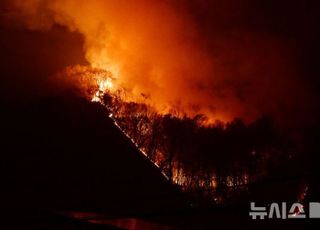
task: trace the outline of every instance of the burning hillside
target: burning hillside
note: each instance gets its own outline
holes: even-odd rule
[[[106,211],[102,218],[115,217],[134,224],[139,217],[154,221],[167,222],[185,228],[202,229],[198,226],[222,228],[228,222],[239,225],[240,220],[232,221],[227,210],[237,210],[235,216],[248,217],[248,203],[254,201],[269,204],[276,201],[302,202],[319,199],[319,170],[317,158],[319,151],[319,66],[317,61],[320,33],[318,23],[319,12],[313,1],[197,0],[89,0],[0,0],[0,103],[4,117],[0,120],[3,139],[0,157],[2,166],[4,210],[12,210],[14,220],[29,208],[36,212],[60,210],[68,216],[82,221],[81,215]],[[100,213],[91,220],[97,224],[110,222],[100,219]],[[224,222],[220,227],[212,216]]]
[[[271,118],[261,118],[249,124],[245,124],[239,118],[229,122],[225,122],[217,120],[213,123],[208,123],[208,118],[204,115],[199,114],[191,118],[185,113],[178,112],[172,110],[171,113],[159,113],[156,108],[149,104],[149,100],[142,95],[139,103],[128,101],[126,89],[114,89],[117,82],[110,72],[86,66],[69,67],[58,76],[59,81],[68,81],[90,101],[98,103],[106,109],[106,117],[113,119],[114,123],[132,142],[140,151],[146,157],[158,167],[169,181],[179,185],[183,190],[195,194],[201,194],[214,202],[220,202],[234,192],[246,191],[248,185],[268,175],[270,168],[276,167],[272,161],[277,158],[284,162],[289,159],[283,139],[273,126]]]

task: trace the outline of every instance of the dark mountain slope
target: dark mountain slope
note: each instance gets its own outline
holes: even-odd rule
[[[106,111],[100,105],[91,103],[79,97],[66,95],[59,97],[47,98],[27,106],[2,106],[4,115],[1,121],[2,142],[1,153],[2,194],[3,203],[9,208],[63,210],[80,210],[101,211],[115,215],[165,212],[183,207],[181,196],[172,185],[168,183],[161,173],[149,160],[145,158],[108,117]]]

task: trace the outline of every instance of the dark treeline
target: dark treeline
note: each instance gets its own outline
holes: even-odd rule
[[[275,129],[272,120],[267,117],[261,118],[250,124],[246,124],[239,118],[227,123],[217,121],[213,124],[207,125],[205,115],[198,115],[192,118],[185,115],[169,114],[163,115],[158,113],[150,106],[143,103],[125,102],[121,97],[121,93],[111,95],[105,94],[102,100],[112,116],[126,134],[130,136],[139,148],[167,175],[168,179],[177,184],[185,191],[197,196],[204,197],[218,203],[235,192],[245,191],[248,184],[264,178],[277,165],[291,157],[287,152],[287,141]]]

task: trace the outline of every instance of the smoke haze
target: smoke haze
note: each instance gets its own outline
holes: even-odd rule
[[[302,3],[292,6],[285,1],[279,5],[276,1],[263,1],[259,4],[251,0],[235,1],[212,1],[196,0],[190,1],[110,0],[10,0],[5,3],[6,14],[5,19],[7,24],[24,27],[31,30],[50,31],[56,25],[67,27],[72,32],[80,33],[84,38],[83,47],[86,59],[91,66],[111,71],[116,79],[114,83],[117,87],[125,88],[129,92],[132,100],[139,100],[142,95],[146,95],[150,104],[154,105],[159,111],[167,111],[175,107],[191,116],[201,112],[213,120],[218,119],[228,121],[236,117],[251,121],[262,115],[271,114],[277,119],[298,121],[311,113],[314,105],[314,94],[308,77],[301,62],[301,55],[309,55],[309,53],[300,54],[307,49],[304,44],[312,41],[313,34],[304,26],[312,22],[312,7]],[[301,20],[295,18],[301,8],[308,8],[308,14],[301,16]]]

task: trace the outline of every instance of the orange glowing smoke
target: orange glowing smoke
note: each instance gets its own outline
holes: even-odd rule
[[[101,69],[94,68],[87,66],[82,66],[78,65],[76,66],[68,67],[63,71],[57,75],[55,80],[58,79],[60,84],[62,81],[64,85],[71,86],[85,96],[90,100],[95,102],[99,102],[105,93],[111,94],[115,92],[114,78],[111,72]]]
[[[48,30],[55,24],[64,26],[83,35],[85,39],[84,47],[88,61],[93,68],[111,72],[114,80],[102,83],[103,87],[123,88],[130,96],[130,100],[137,101],[143,97],[150,104],[157,108],[159,112],[166,112],[172,109],[187,113],[192,116],[198,113],[203,113],[211,119],[231,120],[235,117],[241,117],[251,120],[262,114],[281,111],[285,108],[289,109],[296,105],[297,98],[301,96],[303,90],[297,79],[290,55],[283,41],[271,35],[258,33],[245,27],[221,29],[219,22],[228,19],[214,18],[209,35],[202,32],[201,27],[184,7],[184,3],[171,1],[133,0],[11,0],[6,2],[11,12],[8,16],[8,20],[12,23],[22,24],[33,30]],[[199,1],[198,7],[205,7],[205,1]],[[294,92],[301,92],[300,96]]]

